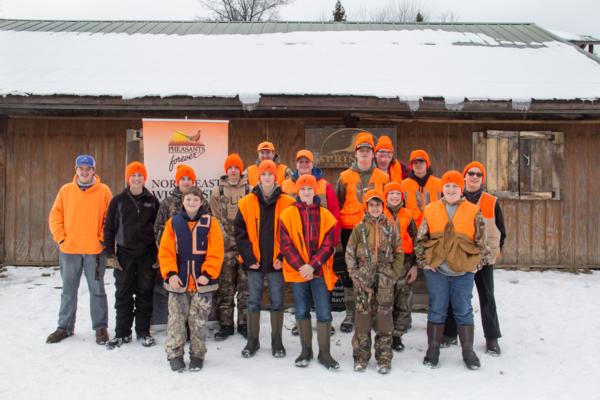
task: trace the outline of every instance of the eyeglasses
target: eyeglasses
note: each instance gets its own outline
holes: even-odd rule
[[[476,172],[470,171],[466,173],[468,174],[467,175],[471,176],[472,178],[473,176],[482,177],[483,175],[484,174],[480,172]]]

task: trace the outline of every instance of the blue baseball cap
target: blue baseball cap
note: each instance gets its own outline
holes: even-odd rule
[[[95,160],[92,155],[83,154],[85,155],[80,155],[76,158],[75,163],[75,167],[86,166],[95,168]]]

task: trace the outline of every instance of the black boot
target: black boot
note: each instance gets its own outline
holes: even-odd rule
[[[239,324],[237,328],[238,333],[242,335],[245,338],[247,338],[248,330],[247,325],[245,324]]]
[[[441,344],[441,348],[447,348],[458,344],[458,340],[456,336],[448,336],[444,335],[442,338]]]
[[[392,340],[392,346],[393,350],[399,352],[403,351],[405,347],[402,341],[401,336],[393,336]]]
[[[439,362],[440,346],[441,341],[443,334],[444,324],[434,324],[428,321],[427,328],[428,344],[428,348],[425,356],[422,364],[432,367],[430,368],[436,368]]]
[[[183,356],[179,357],[177,357],[169,360],[170,366],[173,372],[183,372],[185,368],[185,364],[183,358]]]
[[[319,346],[319,353],[318,357],[319,363],[329,370],[338,370],[340,367],[338,362],[334,359],[332,357],[330,353],[330,346],[331,336],[330,332],[331,324],[330,322],[326,323],[317,321],[317,338]]]
[[[495,357],[500,356],[501,352],[499,344],[497,339],[486,339],[486,353],[490,355]]]
[[[234,327],[231,325],[224,325],[220,327],[219,331],[216,332],[214,336],[215,341],[221,341],[226,340],[230,335],[231,337],[234,333]]]
[[[259,340],[260,318],[260,311],[247,311],[247,322],[248,332],[247,339],[247,343],[245,347],[241,353],[244,358],[249,358],[254,356],[257,351],[260,347]]]
[[[310,361],[313,357],[312,344],[312,327],[310,319],[304,319],[302,320],[296,320],[296,325],[298,330],[298,334],[300,338],[301,346],[302,348],[301,353],[296,359],[294,364],[298,367],[305,367],[309,365]]]
[[[271,337],[272,355],[276,358],[282,358],[286,356],[286,351],[283,345],[282,341],[282,337],[283,319],[284,315],[282,310],[278,311],[271,311],[270,315],[271,323]]]
[[[355,301],[355,292],[354,288],[344,288],[345,299],[346,315],[343,321],[340,326],[340,331],[345,333],[349,333],[353,331],[354,325]]]
[[[204,359],[203,358],[191,356],[190,359],[189,370],[193,372],[195,372],[200,371],[203,367],[203,363]]]
[[[462,348],[462,353],[463,359],[467,368],[471,370],[476,370],[480,368],[480,361],[475,353],[473,349],[474,331],[474,325],[458,325],[458,332]]]

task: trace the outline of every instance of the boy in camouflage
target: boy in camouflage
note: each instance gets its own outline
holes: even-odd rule
[[[368,190],[365,196],[365,204],[366,212],[362,221],[352,231],[346,249],[345,258],[349,273],[356,291],[355,332],[352,340],[355,371],[362,372],[366,370],[371,354],[371,329],[375,329],[375,356],[380,374],[387,374],[391,370],[393,321],[392,314],[394,295],[394,283],[402,276],[404,256],[398,229],[395,223],[384,215],[384,194],[379,190]]]
[[[182,194],[183,209],[167,221],[162,237],[158,255],[161,274],[164,279],[166,289],[170,292],[168,303],[169,314],[167,332],[166,352],[172,371],[182,372],[185,367],[183,359],[186,333],[184,324],[188,322],[190,330],[190,371],[198,371],[202,368],[205,354],[206,324],[211,307],[212,294],[218,289],[218,279],[222,264],[224,251],[222,234],[217,220],[213,219],[203,201],[202,191],[196,187],[191,187]]]
[[[222,228],[225,248],[225,253],[217,295],[219,311],[220,329],[214,336],[216,341],[221,341],[234,334],[234,326],[233,322],[236,292],[237,292],[237,324],[239,333],[247,337],[246,315],[248,294],[247,274],[238,260],[239,255],[235,241],[234,228],[234,222],[238,209],[238,201],[250,192],[246,177],[241,175],[243,170],[243,163],[238,154],[231,154],[226,159],[224,167],[226,175],[220,178],[218,186],[212,190],[209,202],[212,214],[219,222]]]

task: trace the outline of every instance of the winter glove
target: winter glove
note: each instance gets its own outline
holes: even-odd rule
[[[107,258],[106,262],[106,266],[109,267],[111,267],[116,270],[123,271],[123,269],[119,262],[117,257],[115,256]]]

